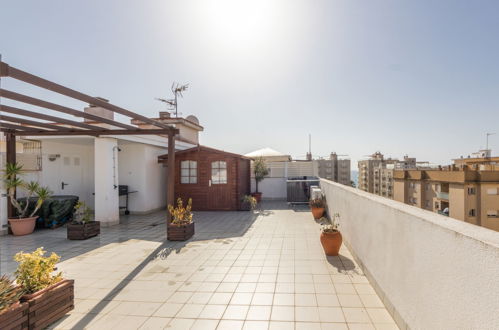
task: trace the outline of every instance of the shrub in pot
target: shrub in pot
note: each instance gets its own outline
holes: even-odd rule
[[[244,195],[241,201],[241,210],[245,211],[249,211],[254,209],[256,207],[257,203],[257,202],[256,198],[250,195]]]
[[[17,283],[22,289],[24,294],[19,300],[28,304],[28,325],[29,329],[42,329],[61,318],[68,312],[74,308],[74,280],[63,279],[61,271],[54,274],[55,267],[60,258],[57,254],[53,253],[47,257],[44,256],[46,252],[41,248],[39,248],[31,253],[18,252],[13,259],[18,262],[18,267],[15,273]]]
[[[337,213],[333,215],[333,217],[330,223],[322,226],[321,231],[320,240],[323,247],[324,251],[327,256],[338,256],[340,248],[342,244],[342,237],[341,233],[338,229],[339,225],[339,219],[340,215]]]
[[[325,210],[326,204],[325,196],[321,194],[321,197],[315,198],[310,200],[309,204],[313,215],[314,219],[320,219],[323,215]]]
[[[23,293],[21,287],[15,285],[7,276],[4,275],[0,277],[0,329],[28,329],[28,303],[20,303],[19,300]]]
[[[27,182],[23,181],[20,177],[22,174],[22,165],[15,163],[7,163],[4,172],[4,177],[3,177],[6,190],[7,190],[10,202],[17,212],[17,217],[8,219],[13,234],[17,236],[31,234],[35,227],[37,217],[35,215],[42,205],[44,201],[51,196],[51,191],[46,187],[42,187],[35,181]],[[16,200],[15,196],[17,188],[23,188],[26,192],[26,197],[24,205]],[[30,210],[31,199],[35,194],[38,198],[32,212],[28,213],[29,208]]]
[[[184,241],[190,238],[194,235],[194,226],[192,210],[192,200],[193,199],[189,198],[186,206],[184,207],[182,199],[178,197],[176,208],[172,205],[168,205],[168,210],[170,214],[171,218],[170,222],[167,226],[167,239],[173,241]]]
[[[100,234],[100,222],[92,220],[91,209],[83,202],[78,202],[74,208],[74,212],[73,221],[67,225],[67,238],[71,240],[82,240],[90,238],[96,236]]]
[[[265,160],[261,157],[256,159],[253,162],[253,172],[255,180],[255,192],[251,194],[256,200],[258,203],[260,202],[262,197],[262,193],[259,190],[258,186],[259,184],[269,173]]]

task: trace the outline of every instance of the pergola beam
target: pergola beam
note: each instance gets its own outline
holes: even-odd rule
[[[21,126],[4,123],[0,123],[0,127],[5,127],[0,129],[0,131],[13,133],[12,130],[16,130],[14,134],[18,136],[93,136],[97,137],[102,136],[125,135],[167,135],[170,133],[174,134],[178,133],[178,130],[154,129],[147,129],[125,130],[118,129],[108,130],[81,130],[59,131],[51,131],[39,129],[31,127]],[[25,129],[24,131],[20,131],[17,129]]]
[[[16,101],[25,103],[48,109],[60,112],[74,116],[89,119],[98,122],[109,124],[114,126],[123,128],[128,129],[136,129],[137,127],[118,122],[113,120],[98,116],[88,113],[63,106],[53,103],[21,94],[4,89],[0,89],[0,96]]]
[[[46,128],[56,130],[61,130],[66,131],[77,130],[66,127],[47,123],[45,123],[31,120],[5,115],[0,115],[0,120],[9,122],[14,123],[18,123],[32,126]]]
[[[18,115],[35,118],[54,122],[69,125],[91,130],[96,130],[105,131],[108,129],[97,126],[75,121],[65,119],[58,117],[53,116],[26,110],[4,105],[0,105],[0,112],[6,112]]]
[[[18,135],[25,133],[28,133],[33,134],[31,133],[36,132],[51,133],[55,131],[50,131],[38,128],[31,127],[13,124],[6,123],[4,122],[0,122],[0,130],[4,130],[7,132],[12,132],[13,130],[17,131],[13,134]]]
[[[168,129],[172,127],[170,126],[125,109],[103,101],[96,98],[63,86],[42,78],[18,69],[10,66],[3,62],[2,63],[2,74],[6,71],[6,76],[49,90],[87,103],[107,109],[112,111],[155,126],[158,127]]]

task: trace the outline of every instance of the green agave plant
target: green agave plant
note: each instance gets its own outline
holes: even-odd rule
[[[46,187],[42,187],[35,181],[27,182],[23,181],[20,177],[22,174],[22,165],[15,163],[7,163],[4,171],[3,180],[11,203],[16,210],[19,218],[25,218],[27,214],[30,204],[30,198],[36,195],[38,198],[34,209],[28,217],[33,217],[40,208],[44,201],[51,197],[52,192]],[[16,190],[20,188],[26,190],[26,205],[21,205],[15,197]]]
[[[23,293],[22,289],[14,284],[6,275],[0,276],[0,313],[15,303],[19,301],[20,298]]]

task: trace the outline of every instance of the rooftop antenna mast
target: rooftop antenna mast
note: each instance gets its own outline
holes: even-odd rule
[[[171,90],[174,95],[174,99],[169,99],[157,98],[155,99],[161,102],[166,103],[168,109],[172,112],[173,112],[175,117],[178,118],[179,113],[178,112],[178,96],[183,97],[183,92],[187,90],[189,85],[190,84],[181,85],[177,83],[174,82],[171,87]]]
[[[486,150],[489,150],[489,136],[496,134],[497,133],[486,133]]]

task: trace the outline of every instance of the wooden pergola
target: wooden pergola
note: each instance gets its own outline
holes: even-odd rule
[[[154,128],[145,129],[88,113],[12,91],[0,88],[0,99],[4,98],[38,107],[89,120],[89,122],[71,120],[49,115],[43,113],[0,104],[0,131],[6,135],[6,162],[11,163],[16,163],[16,136],[95,136],[93,137],[120,135],[159,135],[168,137],[168,154],[172,156],[168,160],[168,178],[175,178],[175,135],[179,133],[176,128],[104,101],[102,99],[90,96],[10,66],[6,63],[0,61],[0,77],[9,77],[71,98],[80,101],[123,115],[154,127]],[[167,185],[167,204],[174,204],[174,179],[169,179]],[[110,128],[95,125],[95,123],[107,124]],[[9,207],[9,216],[13,216],[13,209]],[[169,215],[166,221],[170,221]]]

